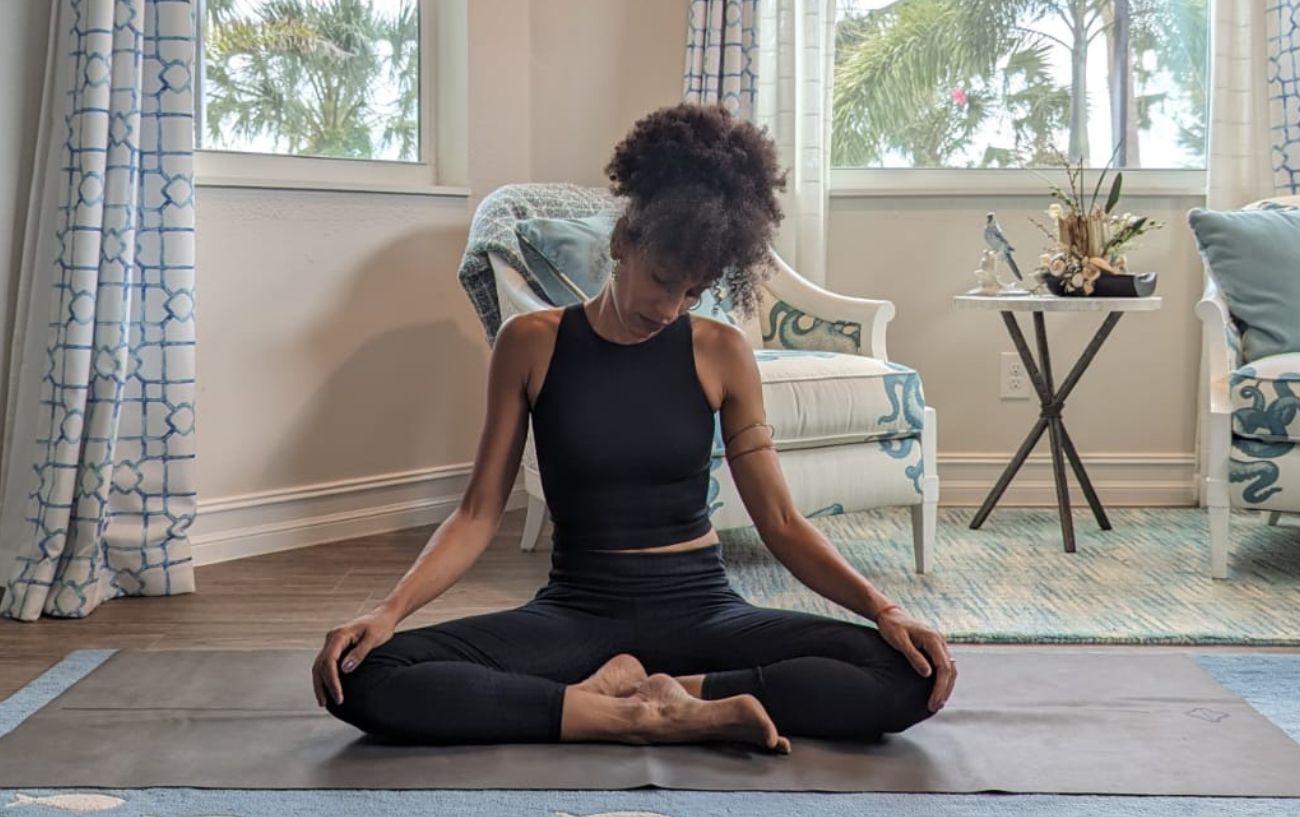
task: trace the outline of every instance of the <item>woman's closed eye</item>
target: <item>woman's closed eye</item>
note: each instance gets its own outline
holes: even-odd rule
[[[653,281],[664,289],[670,291],[674,290],[674,284],[661,279],[656,276],[652,276]],[[702,297],[704,288],[702,287],[695,291],[686,293],[687,297],[697,301]]]

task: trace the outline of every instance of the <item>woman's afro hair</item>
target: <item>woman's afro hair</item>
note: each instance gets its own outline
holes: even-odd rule
[[[752,317],[758,305],[757,286],[774,268],[767,249],[783,213],[775,192],[786,188],[786,174],[779,165],[776,149],[766,130],[734,116],[723,106],[683,103],[658,109],[638,120],[616,148],[604,171],[611,180],[610,192],[629,198],[621,222],[625,236],[636,249],[670,270],[680,270],[679,278],[707,283],[719,298],[727,294],[745,317]]]

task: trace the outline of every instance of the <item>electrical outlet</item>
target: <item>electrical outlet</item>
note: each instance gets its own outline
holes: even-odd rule
[[[1032,387],[1022,361],[1016,353],[1001,353],[1001,384],[1000,393],[1002,399],[1029,399],[1032,394]]]

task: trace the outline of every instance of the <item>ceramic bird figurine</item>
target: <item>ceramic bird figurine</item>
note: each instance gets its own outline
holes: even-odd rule
[[[1012,254],[1014,249],[1005,236],[996,220],[994,212],[987,212],[986,217],[986,225],[984,229],[984,238],[988,246],[1004,256],[1011,270],[1018,280],[1023,281],[1023,277],[1014,261]]]

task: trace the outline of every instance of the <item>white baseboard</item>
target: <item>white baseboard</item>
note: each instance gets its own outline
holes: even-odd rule
[[[469,463],[198,502],[197,518],[190,530],[193,558],[196,566],[439,523],[449,515],[461,498],[471,471]],[[1084,457],[1084,464],[1105,506],[1188,506],[1196,504],[1195,459],[1191,454],[1104,454]],[[1010,454],[954,454],[939,456],[940,504],[946,506],[979,506],[1010,459]],[[1000,501],[999,506],[1056,506],[1049,454],[1031,455]],[[526,497],[521,478],[507,503],[507,511],[526,506]],[[1070,471],[1072,505],[1087,507]]]
[[[1196,506],[1195,455],[1188,453],[1152,454],[1102,454],[1081,456],[1088,476],[1104,506]],[[938,464],[941,506],[980,506],[1010,461],[1012,454],[940,454]],[[1057,502],[1050,452],[1030,455],[999,501],[999,506],[1055,506]],[[1065,466],[1072,507],[1086,507],[1086,501],[1067,459]]]
[[[198,566],[330,542],[435,524],[445,520],[460,501],[472,469],[470,464],[456,465],[236,496],[207,501],[200,500],[190,534],[194,564]],[[521,481],[506,503],[507,511],[526,505],[526,498]]]

